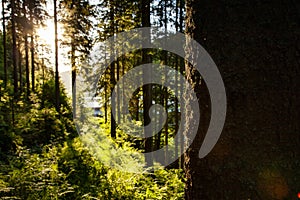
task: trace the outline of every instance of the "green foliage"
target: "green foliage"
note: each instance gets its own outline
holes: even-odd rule
[[[137,199],[182,199],[183,195],[183,173],[179,170],[159,170],[152,174],[136,174],[123,172],[108,167],[101,163],[89,148],[82,142],[82,138],[75,136],[76,132],[68,99],[62,90],[61,95],[62,108],[60,114],[55,110],[53,101],[54,81],[50,79],[37,87],[35,93],[31,93],[29,100],[21,96],[19,101],[14,101],[9,92],[2,91],[0,106],[0,123],[1,133],[0,138],[1,145],[0,154],[1,158],[0,163],[0,199],[68,199],[72,200],[77,199],[128,199],[132,200]],[[120,137],[124,134],[118,129],[118,139],[117,144],[129,150],[133,150],[133,144],[125,137]],[[109,133],[109,125],[104,123],[102,137],[106,137]],[[123,156],[119,161],[126,165],[129,161]],[[12,120],[12,113],[14,113],[14,120]],[[95,123],[100,123],[96,119]],[[10,91],[9,86],[7,90]]]
[[[8,166],[9,170],[8,174],[5,178],[7,184],[11,189],[2,196],[9,197],[17,197],[21,199],[57,199],[64,196],[68,193],[73,192],[73,188],[68,183],[66,180],[66,175],[58,170],[58,154],[59,156],[58,148],[52,145],[44,146],[43,150],[41,154],[32,153],[29,149],[24,149],[21,147],[18,148],[17,155],[11,158]]]
[[[183,191],[182,172],[179,170],[161,170],[157,171],[153,174],[135,174],[127,173],[108,168],[104,166],[89,154],[88,150],[84,147],[78,137],[74,139],[66,142],[62,145],[47,145],[43,147],[41,153],[33,153],[31,150],[18,147],[16,155],[11,157],[7,165],[1,164],[0,185],[0,196],[4,198],[33,199],[130,199],[182,199]]]
[[[20,117],[16,127],[17,132],[21,134],[24,141],[24,145],[31,144],[29,145],[37,144],[35,145],[45,144],[49,142],[55,138],[63,137],[64,131],[64,126],[58,118],[58,114],[54,108],[44,108],[40,110],[32,108],[26,113],[21,116]]]
[[[14,147],[14,142],[16,141],[17,137],[12,130],[12,124],[13,126],[11,111],[10,113],[13,99],[11,95],[9,95],[11,87],[10,84],[5,91],[3,88],[4,85],[1,79],[0,81],[0,131],[0,160],[6,160],[7,156],[5,155],[9,152],[13,151]]]
[[[78,137],[73,121],[70,101],[63,90],[60,91],[60,99],[61,107],[59,113],[55,108],[55,83],[53,74],[36,56],[35,61],[34,90],[26,91],[24,49],[19,49],[22,58],[19,63],[22,68],[20,76],[24,78],[18,84],[20,90],[18,94],[14,93],[11,76],[14,72],[11,66],[12,58],[8,54],[8,82],[5,90],[1,79],[0,82],[0,199],[68,199],[72,200],[79,199],[182,199],[183,193],[182,170],[159,170],[152,174],[136,174],[123,172],[108,167],[101,163],[89,148],[82,142],[82,138]],[[80,64],[88,54],[91,47],[93,38],[89,35],[93,25],[90,19],[95,12],[86,0],[78,2],[65,0],[60,2],[63,8],[68,8],[68,12],[62,13],[62,22],[68,26],[64,44],[73,47],[73,63]],[[118,32],[134,28],[140,23],[139,4],[137,0],[133,2],[115,2],[113,7],[122,6],[123,10],[115,10],[115,19],[119,25]],[[34,18],[27,19],[29,12],[23,20],[33,20],[34,25],[29,27],[24,21],[17,21],[17,29],[18,43],[22,48],[25,30],[35,29],[38,23],[42,23],[42,19],[47,15],[43,9],[44,1],[26,1],[25,9],[32,12]],[[122,131],[118,130],[118,140],[114,142],[128,150],[134,151],[135,141],[125,136]],[[115,26],[107,20],[108,14],[104,18],[99,18],[99,29],[106,29],[102,32],[112,34],[106,27]],[[123,61],[119,60],[119,66],[126,70],[139,60],[139,54],[135,54],[133,60]],[[109,126],[105,124],[104,132],[96,132],[98,136],[105,137],[109,134]],[[131,160],[123,156],[117,162],[121,165],[127,165]],[[22,0],[17,5],[16,18],[22,17],[21,6]],[[7,51],[11,52],[11,33],[8,31]],[[0,56],[0,75],[2,80],[3,70],[3,57]],[[0,52],[3,56],[3,46],[0,44]],[[105,9],[99,13],[107,14]],[[40,41],[35,41],[38,47]],[[38,71],[42,68],[43,72]],[[108,160],[112,158],[107,156]]]

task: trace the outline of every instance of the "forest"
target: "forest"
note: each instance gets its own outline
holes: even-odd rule
[[[1,8],[0,57],[0,199],[115,199],[143,200],[164,199],[207,200],[211,199],[280,200],[300,199],[300,111],[300,3],[294,0],[253,1],[239,0],[226,1],[204,0],[2,0]]]

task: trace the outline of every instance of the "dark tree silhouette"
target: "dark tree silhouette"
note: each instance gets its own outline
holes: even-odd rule
[[[208,156],[200,160],[198,154],[202,140],[205,135],[210,116],[210,106],[205,84],[200,84],[200,77],[187,63],[186,68],[189,81],[195,83],[195,90],[200,98],[201,122],[197,137],[185,156],[186,190],[185,199],[189,200],[202,199],[294,199],[297,191],[297,182],[291,182],[297,170],[297,165],[293,160],[299,160],[300,156],[298,149],[300,144],[299,113],[294,111],[299,107],[299,65],[299,26],[298,20],[299,11],[295,1],[282,1],[278,0],[270,1],[227,1],[229,2],[186,0],[187,11],[186,30],[187,34],[203,45],[215,61],[223,76],[227,92],[228,102],[227,120],[221,137],[214,149]],[[264,174],[266,170],[275,176],[271,178]],[[186,135],[190,131],[191,127],[186,127]],[[190,46],[187,51],[195,51]],[[289,170],[292,174],[285,173]],[[187,120],[193,116],[187,116]]]
[[[149,114],[149,110],[152,104],[152,88],[151,84],[148,84],[143,86],[143,105],[144,105],[143,109],[144,125],[148,125],[151,121]],[[141,18],[142,23],[142,27],[149,27],[151,26],[150,17],[150,5],[151,1],[149,0],[141,0],[141,13],[142,20]],[[145,150],[146,152],[150,152],[152,151],[153,141],[153,137],[149,137],[145,139]],[[142,54],[142,62],[143,64],[151,62],[151,58],[149,54],[149,50],[145,49],[143,49]],[[147,165],[148,166],[152,166],[153,164],[153,159],[151,155],[152,154],[148,154],[150,155],[145,157]],[[143,72],[144,76],[143,80],[147,80],[151,75],[151,72],[148,69]],[[147,35],[143,35],[143,38],[146,38],[147,41],[144,41],[150,43],[150,32],[148,33],[144,33]]]
[[[11,18],[12,36],[12,52],[13,68],[14,90],[15,95],[17,95],[18,91],[18,80],[17,59],[17,39],[16,26],[15,5],[15,0],[12,0],[11,3]]]
[[[4,85],[5,89],[7,85],[7,53],[6,36],[6,24],[5,7],[5,2],[6,1],[2,0],[2,27],[3,27],[2,31],[3,37],[2,35],[3,39],[2,41],[3,45],[3,68],[4,72],[3,77]]]
[[[55,42],[54,40],[55,44],[55,97],[56,109],[59,113],[60,109],[60,93],[59,78],[58,57],[58,28],[57,11],[57,0],[54,0],[54,20]]]

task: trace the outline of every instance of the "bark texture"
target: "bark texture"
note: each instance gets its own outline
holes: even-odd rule
[[[221,138],[211,153],[203,159],[198,159],[198,153],[209,122],[210,114],[209,96],[206,91],[205,84],[201,84],[201,78],[191,66],[186,63],[187,77],[192,82],[201,102],[201,122],[197,137],[185,155],[186,189],[185,200],[214,199],[295,199],[300,186],[299,165],[300,156],[299,151],[300,141],[299,118],[299,98],[300,94],[299,65],[300,34],[299,25],[299,2],[291,0],[256,1],[236,0],[231,1],[203,0],[186,0],[186,33],[199,42],[211,55],[218,67],[223,77],[227,93],[228,108],[226,122]],[[193,127],[188,124],[188,120],[193,117],[192,109],[187,109],[187,124],[185,133],[187,137]],[[187,46],[188,51],[193,50]]]

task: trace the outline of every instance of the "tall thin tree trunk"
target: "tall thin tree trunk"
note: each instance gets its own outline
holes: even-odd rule
[[[145,126],[149,124],[150,124],[151,120],[149,114],[149,110],[152,104],[152,84],[148,84],[143,86],[143,100],[144,110],[143,114],[144,120],[144,124]],[[141,7],[142,17],[142,27],[149,27],[151,26],[150,17],[150,0],[141,0],[142,8]],[[142,54],[142,64],[149,63],[151,63],[151,58],[148,49],[143,49]],[[146,135],[144,136],[148,137],[145,140],[145,151],[148,152],[152,152],[153,140],[153,138]],[[145,159],[147,164],[146,168],[147,167],[153,166],[153,159],[152,154],[146,154]],[[144,77],[142,78],[145,80],[151,78],[151,72],[149,69],[145,69],[143,73]],[[150,32],[148,33],[144,33],[146,34],[142,36],[147,40],[145,42],[149,43],[151,42],[150,37],[151,37]]]
[[[104,120],[106,125],[107,121],[107,114],[108,112],[107,109],[108,111],[107,106],[107,100],[108,102],[107,95],[108,91],[107,90],[107,85],[105,82],[104,87]]]
[[[4,84],[5,89],[7,85],[7,53],[6,36],[6,28],[5,11],[5,4],[4,0],[2,0],[2,16],[3,36],[3,62],[4,76],[3,78]]]
[[[34,29],[32,28],[31,31],[30,35],[31,39],[30,43],[31,59],[31,77],[32,91],[36,90],[35,89],[35,57],[34,53],[35,49],[34,44],[35,46],[34,41]],[[31,26],[33,27],[34,19],[33,14],[33,10],[30,9],[30,20]]]
[[[116,78],[116,93],[117,97],[116,104],[115,109],[116,107],[116,114],[115,119],[118,124],[120,124],[121,116],[120,104],[120,100],[119,87],[117,83],[119,81],[120,75],[120,59],[116,58],[115,57],[116,63],[115,65],[116,69],[116,75],[115,80]],[[117,55],[121,44],[116,44],[119,46],[116,46],[115,51]],[[116,34],[117,32],[118,34],[118,28],[117,24],[114,28]],[[116,6],[114,10],[117,14],[118,12],[118,7]]]
[[[125,86],[125,82],[123,78],[122,80],[122,87],[123,91],[122,96],[122,103],[123,107],[121,108],[123,112],[124,113],[125,113],[125,109],[129,109],[124,107],[125,103],[125,97],[124,99],[125,95],[125,91],[124,90]],[[122,68],[122,77],[125,73],[125,63],[124,58],[123,56],[121,60]],[[125,120],[125,116],[123,113],[122,119],[123,123]],[[122,52],[124,47],[124,45],[123,47],[124,43],[122,46]]]
[[[58,29],[57,12],[57,0],[54,0],[54,21],[55,39],[55,100],[56,108],[57,112],[60,112],[60,92],[59,79],[58,56]]]
[[[105,124],[107,123],[108,119],[108,106],[107,104],[108,100],[107,95],[108,97],[108,83],[105,83],[104,81],[104,118]],[[107,66],[107,46],[103,47],[105,48],[104,53],[105,51],[105,66]]]
[[[166,119],[167,119],[165,124],[164,127],[165,138],[164,141],[166,147],[165,156],[165,162],[167,165],[169,158],[169,154],[168,150],[169,150],[167,145],[168,145],[169,136],[169,132],[168,128],[169,130],[168,121],[168,92],[167,88],[164,88],[163,92],[164,96],[163,98],[164,100],[164,105],[166,112]]]
[[[117,94],[117,107],[116,105],[117,113],[117,121],[119,125],[121,121],[121,105],[120,98],[121,100],[119,91],[120,89],[118,84],[116,88]],[[120,60],[117,60],[116,66],[117,68],[117,81],[119,81],[120,75]]]
[[[160,130],[157,134],[156,147],[156,149],[160,149],[161,145],[161,141],[162,131],[164,130]],[[164,95],[163,88],[161,87],[159,87],[160,97],[159,96],[160,100],[159,104],[161,105],[164,105]],[[159,161],[163,163],[163,160]]]
[[[111,98],[111,136],[112,138],[116,138],[116,119],[115,121],[116,116],[113,116],[113,112],[114,113],[112,109],[113,105],[116,107],[116,103],[115,99]],[[115,62],[111,64],[110,80],[111,88],[111,94],[112,94],[115,83]]]
[[[178,84],[179,84],[178,78],[179,79],[177,72],[175,75],[175,100],[174,104],[175,110],[174,109],[175,115],[175,134],[179,134],[179,106],[178,99],[180,98],[179,96],[179,92],[178,90],[180,89]],[[176,0],[175,3],[175,27],[177,33],[179,30],[179,0]],[[179,148],[180,138],[179,138],[175,140],[175,158],[178,158],[179,152]],[[176,72],[177,71],[179,71],[179,66],[180,58],[176,56],[175,57],[175,63],[174,63]],[[179,162],[180,158],[175,161],[176,162],[175,164],[176,168],[179,168]]]
[[[14,87],[14,95],[17,95],[18,93],[18,79],[17,62],[17,52],[16,35],[16,29],[15,22],[16,24],[15,15],[15,0],[12,0],[11,3],[11,14],[12,32],[12,41],[13,39],[12,50],[13,69]]]
[[[168,90],[166,86],[163,91],[164,95],[163,100],[164,98],[164,105],[166,112],[166,122],[164,125],[165,141],[164,139],[166,149],[165,154],[165,164],[169,163],[168,162],[169,153],[168,150],[168,141],[169,137],[168,126]],[[164,27],[165,35],[167,35],[168,29],[168,23],[167,12],[168,0],[164,0]],[[168,55],[166,51],[163,51],[163,63],[164,65],[168,65]],[[167,82],[168,77],[167,70],[165,70],[165,81]],[[164,41],[166,44],[166,38],[165,36]]]
[[[111,136],[112,138],[116,138],[116,122],[115,117],[117,116],[113,116],[113,112],[114,113],[112,109],[113,105],[115,106],[116,102],[115,103],[115,99],[111,98]],[[110,80],[111,94],[112,94],[114,86],[116,82],[115,77],[115,66],[116,64],[115,57],[113,57],[114,62],[111,65],[110,76]],[[110,0],[110,15],[112,34],[116,33],[115,32],[115,25],[114,20],[115,20],[114,16],[115,14],[114,1]],[[114,41],[111,45],[111,50],[110,48],[111,56],[114,56],[115,50]]]
[[[44,92],[45,88],[45,67],[46,67],[44,62],[44,58],[42,58],[42,96],[41,103],[41,107],[44,108],[45,102],[45,90]],[[44,52],[43,53],[44,55]]]
[[[179,91],[178,82],[179,84],[178,79],[179,78],[177,72],[175,75],[175,100],[174,104],[175,110],[174,109],[175,119],[175,134],[179,134],[179,106],[178,99],[180,99],[178,89]],[[178,153],[179,147],[179,138],[175,139],[175,158],[178,158],[179,152]],[[176,56],[175,59],[175,70],[178,71],[178,63],[180,62],[178,58]],[[177,159],[175,164],[177,169],[179,166],[179,159]]]
[[[28,98],[30,94],[30,78],[29,63],[29,55],[28,42],[28,38],[27,33],[24,34],[26,34],[24,38],[25,42],[25,62],[26,78],[26,94]]]
[[[140,119],[140,110],[139,112],[140,108],[140,100],[138,96],[135,97],[136,103],[136,111],[135,115],[136,117],[136,121],[139,121]],[[138,89],[137,93],[139,93],[140,90]]]
[[[73,115],[76,119],[76,75],[77,71],[76,66],[75,49],[75,44],[72,38],[71,45],[71,67],[72,73],[71,71],[72,87],[72,103],[73,111]]]
[[[28,29],[29,28],[25,27],[24,36],[24,40],[25,56],[25,70],[26,76],[25,74],[26,78],[26,94],[27,100],[30,94],[30,83],[29,60],[29,56],[28,39]],[[26,1],[24,1],[23,4],[23,15],[26,20],[26,16],[27,18],[26,13],[27,15],[26,7]]]
[[[183,17],[184,9],[184,0],[179,0],[179,30],[182,34],[183,32],[184,27],[183,29],[184,15]],[[183,134],[181,134],[179,139],[180,141],[180,154],[183,155],[184,147],[184,142]],[[179,63],[180,72],[183,76],[185,68],[184,64],[184,60],[179,58]],[[184,169],[184,156],[181,156],[180,159],[180,168]],[[184,125],[183,127],[184,122],[183,121],[179,122],[182,124],[181,129],[179,130],[181,133],[185,130],[183,130]],[[180,94],[183,94],[183,86],[181,85],[179,86],[180,90]],[[180,110],[180,114],[182,117],[183,113],[182,111],[184,109],[181,107]],[[183,78],[184,77],[180,76],[180,83],[183,83]],[[183,102],[183,95],[180,96],[180,101]]]

